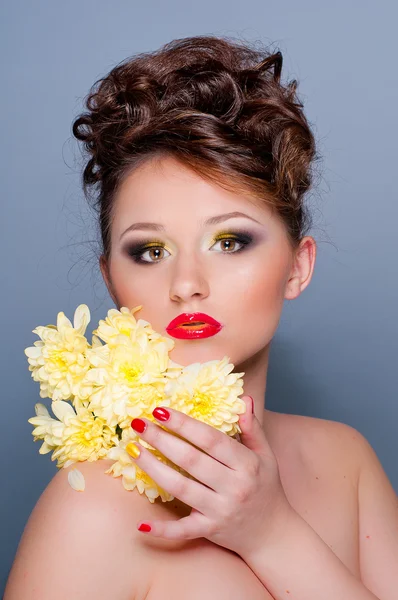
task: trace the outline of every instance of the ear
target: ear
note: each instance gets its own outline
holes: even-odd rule
[[[291,300],[297,298],[309,284],[312,278],[314,269],[317,250],[316,242],[312,236],[305,236],[302,240],[294,255],[294,260],[290,275],[286,285],[285,294],[285,299]]]
[[[101,255],[99,260],[100,268],[103,278],[109,293],[113,301],[117,307],[119,306],[113,288],[110,277],[108,265],[105,255]]]

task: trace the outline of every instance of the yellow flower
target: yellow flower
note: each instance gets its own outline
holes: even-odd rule
[[[152,411],[156,405],[169,406],[210,425],[231,437],[240,437],[239,415],[245,413],[246,405],[239,397],[243,392],[243,373],[232,373],[234,366],[226,355],[223,359],[183,366],[172,361],[168,355],[175,342],[154,331],[148,322],[142,319],[136,320],[133,314],[143,307],[111,309],[93,333],[91,347],[84,335],[90,319],[90,313],[87,305],[81,304],[75,311],[73,326],[62,312],[58,313],[57,326],[38,327],[33,331],[42,338],[32,347],[25,349],[33,379],[40,382],[40,396],[52,398],[52,411],[57,418],[51,417],[46,407],[40,403],[35,404],[36,416],[28,420],[35,427],[32,433],[35,441],[40,439],[44,441],[38,452],[42,454],[53,452],[51,459],[57,461],[57,467],[65,467],[81,461],[93,461],[109,458],[115,461],[106,473],[121,478],[126,491],[136,489],[147,496],[152,504],[159,495],[163,502],[174,500],[173,496],[163,489],[137,465],[126,449],[128,442],[137,441],[159,460],[191,479],[195,479],[136,434],[130,427],[132,418],[143,417],[155,422]],[[75,469],[70,472],[68,479],[71,486],[78,491],[84,491],[84,476]],[[180,436],[169,430],[170,435]]]
[[[73,325],[63,312],[59,312],[57,318],[57,325],[39,326],[33,330],[42,340],[34,342],[34,347],[29,347],[24,350],[25,354],[28,358],[29,369],[32,373],[32,378],[40,383],[40,398],[50,397],[53,401],[70,399],[74,395],[78,395],[81,384],[90,365],[86,357],[86,351],[89,346],[84,334],[90,319],[90,313],[87,305],[81,304],[76,308]]]
[[[29,423],[36,425],[33,431],[34,441],[40,439],[44,440],[39,450],[39,454],[45,454],[53,450],[51,460],[57,460],[57,468],[66,467],[78,461],[94,461],[104,458],[111,447],[117,444],[119,440],[114,430],[102,419],[94,416],[90,410],[78,403],[76,410],[68,403],[64,401],[52,402],[51,408],[57,419],[51,417],[46,407],[40,403],[35,404],[36,417],[28,419]]]
[[[229,358],[225,356],[221,361],[214,360],[203,363],[195,363],[183,367],[180,375],[176,378],[169,379],[165,387],[165,395],[169,399],[171,407],[210,425],[231,436],[242,433],[238,424],[239,415],[245,413],[246,405],[239,397],[243,392],[243,373],[231,373],[234,367],[233,363],[229,363]]]
[[[133,342],[141,343],[145,346],[149,340],[155,342],[162,342],[166,347],[169,352],[175,345],[173,340],[162,336],[153,330],[149,322],[143,319],[135,320],[134,313],[142,309],[142,304],[130,310],[126,307],[121,307],[120,311],[115,309],[110,309],[105,320],[100,320],[97,329],[92,332],[105,342],[110,347],[115,347],[119,342],[119,335],[127,336]]]
[[[151,412],[157,403],[163,402],[164,396],[163,392],[166,381],[165,375],[168,364],[168,354],[167,347],[159,340],[154,343],[143,337],[138,341],[134,341],[130,338],[125,336],[119,336],[117,345],[113,347],[106,345],[88,350],[87,356],[92,367],[87,373],[85,381],[92,386],[89,407],[96,415],[102,417],[112,427],[118,425],[122,428],[128,426],[133,418],[140,416],[146,411]]]
[[[160,452],[142,439],[130,429],[123,429],[122,438],[118,445],[110,449],[107,454],[107,458],[115,460],[111,467],[104,472],[110,474],[114,477],[122,477],[122,483],[124,488],[129,491],[137,489],[140,494],[145,494],[150,502],[154,503],[155,499],[160,496],[162,502],[172,501],[175,497],[161,487],[144,471],[136,464],[131,456],[126,450],[126,445],[132,441],[137,441],[146,448],[159,460],[168,466],[182,473],[189,478],[194,479],[191,475],[172,462]]]

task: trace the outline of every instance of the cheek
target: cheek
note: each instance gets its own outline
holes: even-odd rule
[[[228,272],[228,285],[224,277],[223,286],[225,301],[225,310],[230,320],[235,319],[238,314],[241,318],[237,322],[238,326],[254,339],[258,337],[270,339],[273,335],[278,325],[284,301],[288,264],[281,253],[272,254],[268,253],[266,257],[262,256],[244,264],[233,266]],[[230,293],[225,292],[229,289]]]
[[[112,287],[118,301],[119,308],[124,306],[130,309],[142,304],[142,309],[136,313],[135,318],[149,321],[154,329],[166,336],[165,328],[170,317],[170,302],[168,293],[169,287],[169,283],[166,271],[159,269],[155,275],[155,268],[149,267],[137,268],[137,265],[132,265],[130,260],[123,257],[119,257],[111,263],[110,270],[112,281]]]
[[[220,275],[220,265],[210,275],[210,296],[209,303],[214,311],[214,315],[229,324],[228,330],[233,332],[234,336],[243,336],[247,339],[252,339],[255,346],[269,342],[276,331],[283,306],[288,269],[288,258],[279,245],[273,249],[267,248],[266,254],[262,253],[247,260],[229,259],[228,267],[222,266]],[[119,256],[110,265],[113,288],[120,306],[134,307],[143,304],[143,309],[136,315],[150,321],[155,330],[164,332],[163,316],[169,315],[169,282],[166,270],[159,270],[155,277],[152,267],[137,269],[129,259]]]
[[[110,265],[110,273],[112,281],[112,286],[120,305],[131,308],[140,304],[147,306],[149,300],[154,297],[156,288],[159,283],[154,276],[150,274],[151,269],[150,266],[146,272],[145,269],[138,269],[132,264],[131,259],[127,259],[123,257],[119,257],[113,260]]]

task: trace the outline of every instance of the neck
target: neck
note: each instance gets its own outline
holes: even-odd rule
[[[259,421],[264,425],[264,417],[265,399],[267,376],[269,359],[270,343],[256,354],[246,361],[234,367],[234,372],[242,372],[246,373],[243,377],[244,384],[243,395],[250,395],[254,401],[254,412]]]

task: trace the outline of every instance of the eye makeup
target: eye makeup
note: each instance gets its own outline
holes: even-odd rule
[[[255,236],[250,232],[246,230],[225,230],[213,236],[212,235],[210,243],[211,247],[216,243],[224,240],[236,242],[242,246],[238,250],[218,252],[222,254],[237,254],[243,251],[255,242]],[[163,240],[150,238],[139,242],[127,244],[124,248],[124,251],[137,263],[146,265],[159,263],[161,260],[150,261],[142,259],[142,255],[146,252],[153,249],[167,249],[167,248]]]

